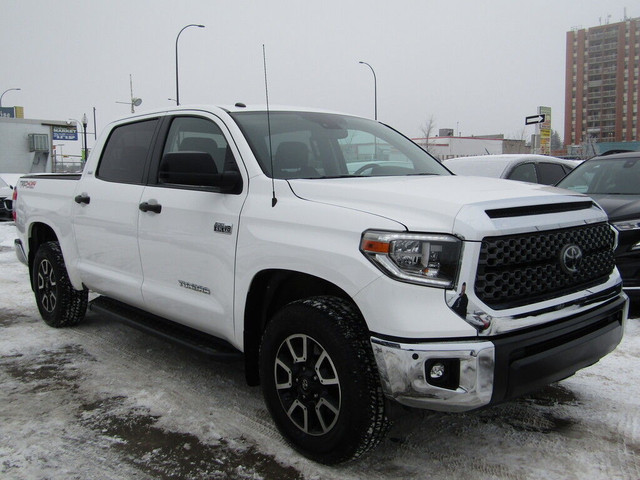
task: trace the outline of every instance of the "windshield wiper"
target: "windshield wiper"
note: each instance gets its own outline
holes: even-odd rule
[[[366,176],[357,175],[359,176],[354,175],[347,174],[343,175],[327,176],[315,177],[311,179],[330,179],[349,178],[363,178]]]

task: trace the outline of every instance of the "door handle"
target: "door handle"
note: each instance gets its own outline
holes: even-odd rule
[[[139,205],[139,210],[146,213],[147,212],[152,212],[157,214],[161,214],[162,206],[159,204],[149,204],[148,202],[144,202],[140,204]]]
[[[74,199],[76,203],[81,204],[89,204],[90,202],[90,198],[88,195],[84,194],[79,194],[81,195],[77,195]]]

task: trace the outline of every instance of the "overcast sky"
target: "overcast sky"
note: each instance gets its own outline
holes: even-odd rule
[[[78,1],[0,0],[2,24],[0,31],[0,93],[12,86],[23,89],[5,94],[2,106],[24,105],[26,118],[61,120],[90,116],[96,107],[98,132],[109,122],[130,113],[130,107],[115,101],[130,101],[129,75],[133,75],[133,94],[144,101],[137,111],[170,107],[175,96],[175,40],[180,29],[189,23],[204,24],[205,29],[189,28],[182,33],[179,40],[180,104],[207,103],[226,105],[236,102],[265,104],[262,44],[266,47],[270,103],[323,108],[370,117],[374,115],[374,85],[372,71],[359,60],[369,62],[377,74],[378,118],[412,137],[421,136],[421,128],[432,116],[437,128],[452,128],[464,136],[502,133],[514,139],[533,134],[533,127],[524,128],[524,116],[536,114],[539,105],[552,107],[552,128],[563,134],[566,32],[575,27],[589,27],[623,20],[625,5],[628,18],[640,16],[640,5],[628,0],[455,0],[296,0],[88,0]]]

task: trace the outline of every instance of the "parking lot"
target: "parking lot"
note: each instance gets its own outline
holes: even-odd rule
[[[0,228],[0,385],[0,477],[11,479],[129,478],[152,479],[179,478],[290,479],[423,478],[556,479],[640,479],[640,374],[637,367],[640,350],[640,322],[636,309],[627,325],[625,338],[615,353],[568,379],[517,401],[466,414],[446,414],[412,410],[399,418],[380,448],[356,462],[332,468],[314,464],[290,449],[278,434],[266,410],[259,389],[245,386],[242,363],[218,363],[90,313],[85,323],[73,329],[50,329],[40,319],[29,288],[27,269],[14,258],[12,223],[1,223]]]

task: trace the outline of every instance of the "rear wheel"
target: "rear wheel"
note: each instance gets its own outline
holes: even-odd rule
[[[263,393],[268,407],[280,431],[295,448],[309,458],[327,464],[334,464],[357,457],[377,445],[386,432],[389,424],[384,412],[384,399],[365,323],[356,308],[350,303],[336,297],[317,297],[289,304],[277,313],[265,329],[260,352],[260,368]]]
[[[32,269],[33,288],[38,308],[44,322],[53,327],[63,327],[76,325],[84,319],[88,300],[88,291],[84,289],[79,291],[73,288],[69,279],[61,250],[58,242],[48,242],[41,245],[36,252]]]

